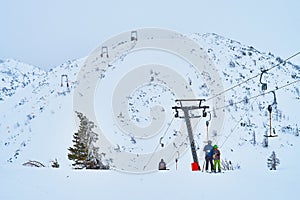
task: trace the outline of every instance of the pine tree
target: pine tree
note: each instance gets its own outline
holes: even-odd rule
[[[276,165],[277,167],[280,163],[280,161],[276,156],[275,152],[273,151],[270,157],[269,159],[268,157],[268,160],[267,164],[271,171],[272,170],[276,170]]]
[[[91,169],[98,169],[103,168],[107,169],[108,167],[103,165],[101,162],[101,154],[99,154],[99,148],[94,146],[94,145],[98,139],[98,135],[92,129],[96,126],[93,122],[88,120],[86,116],[79,112],[76,112],[77,116],[80,120],[79,130],[73,134],[73,140],[72,140],[74,144],[73,147],[69,147],[68,149],[69,151],[68,158],[75,162],[71,165],[76,169],[84,169],[82,168]]]
[[[295,136],[299,136],[299,131],[297,126],[296,124],[295,135]]]
[[[51,161],[52,163],[51,167],[52,166],[54,168],[59,168],[60,165],[59,164],[56,158],[55,160]]]
[[[69,160],[73,160],[75,162],[71,165],[76,169],[81,169],[85,167],[86,166],[87,150],[86,146],[80,137],[80,133],[84,132],[84,126],[81,124],[78,132],[74,133],[73,140],[74,146],[69,148],[70,153],[68,155]]]
[[[268,147],[268,138],[265,134],[265,137],[263,139],[262,146],[266,148]]]
[[[252,139],[250,140],[253,145],[256,145],[256,134],[254,130],[252,134]]]

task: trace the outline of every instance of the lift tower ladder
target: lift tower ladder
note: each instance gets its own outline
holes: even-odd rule
[[[189,141],[190,143],[193,160],[197,165],[198,170],[200,170],[200,167],[196,150],[195,142],[192,128],[190,118],[195,118],[206,117],[207,115],[206,111],[204,110],[209,108],[209,106],[202,106],[201,103],[206,100],[204,99],[179,99],[174,101],[177,103],[179,103],[180,106],[175,106],[171,108],[174,109],[175,109],[175,117],[178,118],[184,118],[186,123],[188,134]],[[186,101],[194,102],[198,102],[200,104],[197,106],[183,106],[183,102],[188,102]],[[200,110],[198,109],[203,109],[203,111],[202,115],[190,115],[190,111],[195,110]],[[183,116],[179,116],[178,110],[182,110],[182,111],[184,115]]]

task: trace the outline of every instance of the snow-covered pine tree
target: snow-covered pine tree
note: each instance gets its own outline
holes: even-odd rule
[[[266,148],[268,147],[268,136],[267,138],[268,134],[268,132],[266,129],[265,134],[262,142],[262,146]],[[264,126],[265,127],[266,127],[265,123]]]
[[[73,136],[73,141],[74,145],[68,149],[70,153],[69,152],[68,157],[69,159],[74,161],[74,163],[72,164],[75,169],[84,169],[82,168],[91,169],[107,169],[108,167],[102,164],[101,159],[101,154],[99,154],[99,148],[94,145],[98,139],[98,135],[92,130],[95,126],[94,122],[88,120],[86,116],[79,112],[76,112],[78,118],[79,118],[80,122],[79,129]]]
[[[254,130],[252,133],[252,139],[250,141],[255,147],[256,144],[256,134]],[[251,134],[250,132],[249,134]]]
[[[59,164],[56,158],[55,160],[51,161],[52,165],[50,165],[54,168],[59,168],[60,165]]]
[[[99,148],[94,145],[98,139],[98,135],[92,130],[95,126],[94,122],[90,121],[85,117],[84,116],[87,127],[86,134],[87,144],[87,148],[88,152],[87,157],[87,164],[86,168],[89,169],[99,169],[100,167],[100,159]]]
[[[273,151],[270,157],[271,158],[268,158],[267,164],[271,171],[272,170],[276,170],[276,165],[277,167],[280,163],[280,161],[276,156],[275,152]]]
[[[295,136],[299,136],[299,130],[296,124],[295,135]]]
[[[268,138],[265,134],[265,138],[264,136],[262,143],[262,146],[266,148],[268,147]]]
[[[74,145],[67,150],[69,150],[68,159],[73,161],[75,162],[71,165],[76,169],[82,169],[86,166],[86,162],[87,156],[88,155],[87,148],[83,139],[81,136],[85,134],[84,133],[86,129],[81,118],[78,116],[80,119],[80,126],[78,132],[75,132],[73,136],[73,140]]]

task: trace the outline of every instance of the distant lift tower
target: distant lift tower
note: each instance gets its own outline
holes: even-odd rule
[[[190,143],[193,160],[192,166],[192,170],[195,171],[199,171],[200,169],[200,167],[196,150],[196,148],[193,133],[191,125],[190,118],[195,118],[206,117],[207,115],[206,109],[210,108],[208,107],[210,106],[202,106],[201,103],[206,100],[204,99],[179,99],[174,101],[180,105],[176,106],[175,106],[171,108],[175,110],[175,117],[178,118],[184,118],[186,123],[188,134],[189,141]],[[190,113],[190,111],[194,110],[195,110],[203,109],[202,114],[203,115],[195,115]],[[185,106],[182,104],[185,102],[196,102],[194,103],[198,106],[193,105],[189,105]],[[184,115],[183,116],[179,116],[179,111],[177,110],[182,110],[182,111]]]

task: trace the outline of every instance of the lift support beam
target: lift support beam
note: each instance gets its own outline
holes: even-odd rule
[[[177,117],[184,118],[186,123],[190,145],[193,159],[193,161],[197,166],[198,169],[196,170],[200,170],[200,167],[196,150],[195,142],[193,134],[190,118],[199,118],[203,116],[206,117],[207,115],[208,114],[204,111],[210,107],[208,106],[201,106],[202,101],[206,101],[203,99],[183,99],[181,100],[177,100],[174,102],[179,102],[180,104],[180,106],[175,106],[171,108],[176,110],[175,117]],[[183,106],[182,103],[184,101],[194,101],[198,102],[199,100],[199,106]],[[191,110],[196,110],[199,109],[203,109],[203,115],[201,116],[202,115],[194,116],[196,115],[191,116],[190,113]],[[183,117],[180,117],[178,113],[178,110],[182,110],[184,115]]]

